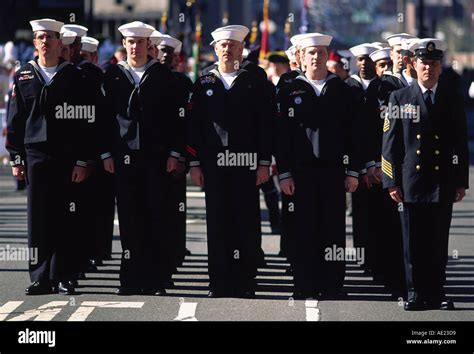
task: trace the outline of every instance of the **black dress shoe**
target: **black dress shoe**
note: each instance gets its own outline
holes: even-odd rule
[[[236,293],[236,297],[243,298],[254,298],[255,296],[255,290],[253,289],[243,289],[241,290],[237,290]]]
[[[455,309],[454,304],[451,300],[444,299],[442,300],[428,300],[426,303],[426,309],[435,310],[443,310],[448,311],[453,310]]]
[[[185,251],[185,255],[188,256],[192,255],[192,254],[190,250],[186,248]]]
[[[207,297],[212,298],[219,298],[230,297],[231,295],[230,293],[223,291],[210,290],[207,295]]]
[[[91,259],[90,261],[90,265],[97,267],[97,266],[101,266],[103,265],[103,261],[100,259]],[[96,269],[97,271],[97,268]]]
[[[68,282],[71,286],[75,288],[78,287],[78,280],[72,280],[68,281]]]
[[[142,293],[138,289],[129,287],[120,287],[115,290],[115,294],[118,295],[122,296],[135,295]]]
[[[404,310],[407,311],[422,311],[426,309],[425,303],[423,301],[419,300],[410,300],[404,303]]]
[[[291,297],[296,300],[305,300],[314,296],[309,292],[301,291],[295,291]]]
[[[85,273],[84,272],[80,272],[77,277],[79,280],[83,280],[86,279]]]
[[[53,289],[51,283],[48,281],[36,281],[38,282],[33,282],[30,286],[25,289],[25,294],[28,295],[38,295],[49,294],[53,293]]]
[[[157,289],[154,294],[156,296],[163,296],[167,295],[166,291],[163,287],[163,289]]]
[[[57,286],[57,290],[58,294],[65,295],[71,295],[75,293],[75,290],[71,283],[71,281],[60,281]]]
[[[98,271],[97,266],[91,263],[89,263],[86,270],[87,273],[93,273]]]

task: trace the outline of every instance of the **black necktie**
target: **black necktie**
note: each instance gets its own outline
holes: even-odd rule
[[[425,103],[429,114],[431,114],[433,109],[433,104],[431,96],[432,92],[431,90],[427,90],[425,93]]]

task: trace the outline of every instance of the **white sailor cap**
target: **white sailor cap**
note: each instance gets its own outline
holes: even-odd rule
[[[299,48],[299,43],[303,38],[310,37],[314,34],[312,33],[304,33],[302,34],[297,34],[291,37],[290,40],[291,44],[297,48],[298,50]]]
[[[60,33],[64,23],[53,19],[41,19],[37,20],[34,20],[30,21],[30,24],[33,32],[40,31],[51,31]]]
[[[317,46],[329,46],[331,42],[333,37],[328,35],[326,35],[319,33],[309,33],[302,37],[297,41],[297,46],[301,49],[308,47]]]
[[[69,45],[73,43],[74,43],[75,40],[77,35],[75,32],[65,29],[64,26],[63,26],[60,33],[60,38],[62,42],[63,45]]]
[[[155,30],[155,28],[151,26],[140,21],[133,21],[135,22],[128,23],[121,26],[118,29],[121,33],[123,37],[142,37],[149,38]]]
[[[381,42],[376,41],[376,42],[369,43],[373,46],[379,48],[377,49],[382,49],[384,46],[385,45]]]
[[[179,40],[173,37],[166,34],[165,34],[161,37],[162,39],[159,45],[162,46],[167,46],[171,47],[175,49],[175,53],[179,53],[181,50],[182,42]]]
[[[70,24],[66,24],[68,25],[64,25],[65,29],[72,31],[76,33],[78,37],[82,37],[87,35],[88,28],[80,25]]]
[[[409,39],[416,38],[415,36],[405,33],[397,33],[399,34],[394,34],[387,37],[386,39],[390,47],[393,47],[397,45],[401,45],[402,43],[402,39]]]
[[[385,48],[379,49],[371,53],[369,56],[372,60],[374,62],[375,62],[382,59],[390,58],[391,47],[387,47]]]
[[[240,25],[231,25],[227,26],[218,28],[211,33],[213,40],[210,44],[213,45],[221,40],[235,40],[241,42],[243,42],[249,31],[247,27]]]
[[[356,57],[365,55],[369,55],[373,52],[379,49],[378,47],[370,43],[364,43],[350,48],[349,50],[355,58]]]
[[[414,52],[415,48],[416,50],[417,43],[419,40],[419,38],[415,37],[413,38],[404,38],[401,40],[401,44],[402,50],[407,51]]]
[[[85,36],[81,38],[82,48],[83,51],[94,52],[96,52],[99,44],[99,42],[97,39],[90,37]]]
[[[285,52],[290,62],[291,61],[295,61],[296,57],[295,59],[296,48],[293,44],[292,46],[288,48]]]
[[[160,32],[156,30],[154,30],[150,36],[150,41],[152,45],[158,46],[161,42],[163,38],[163,34]]]

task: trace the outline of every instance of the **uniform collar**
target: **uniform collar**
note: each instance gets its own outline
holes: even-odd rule
[[[417,81],[418,84],[421,90],[423,95],[425,94],[425,92],[429,89],[424,86],[423,85],[420,81]],[[437,86],[438,86],[438,82],[436,82],[436,84],[430,89],[434,95],[436,94]]]

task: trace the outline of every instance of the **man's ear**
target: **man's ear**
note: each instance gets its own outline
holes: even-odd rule
[[[124,48],[125,47],[126,41],[124,37],[122,40],[122,44]]]

